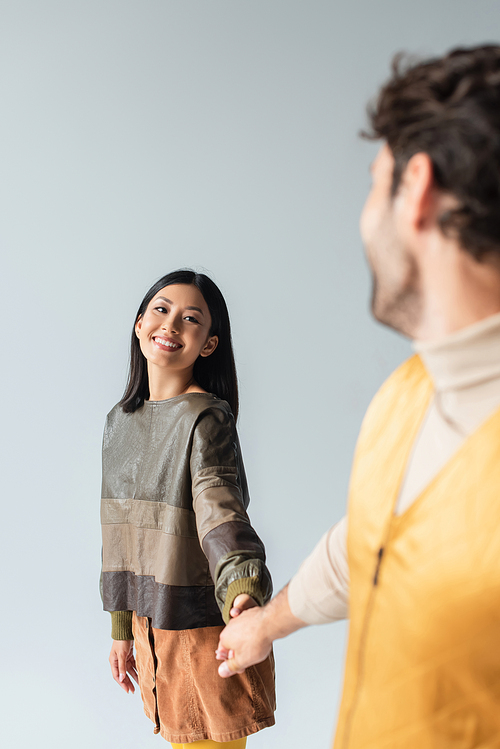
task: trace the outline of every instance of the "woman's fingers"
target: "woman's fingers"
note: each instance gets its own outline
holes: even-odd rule
[[[239,594],[234,600],[230,616],[233,610],[239,612],[235,616],[247,609],[255,607],[259,605],[256,600],[247,594]]]
[[[133,641],[122,641],[114,640],[109,659],[113,678],[124,691],[135,693],[135,687],[126,672],[130,673],[133,679],[137,682],[137,673],[135,665],[135,660],[133,656]]]
[[[258,606],[258,603],[251,597],[247,594],[239,594],[234,600],[232,607],[230,611],[230,617],[235,618],[241,614],[245,610]]]
[[[128,652],[124,652],[122,648],[118,653],[118,662],[119,678],[119,682],[124,682],[126,677],[127,667]]]
[[[135,686],[127,674],[125,682],[128,688],[128,691],[132,693],[133,695],[135,692]]]
[[[109,659],[109,661],[111,668],[113,678],[117,681],[119,676],[118,661],[117,655],[112,648]]]
[[[135,660],[133,656],[131,656],[128,661],[127,667],[127,671],[128,673],[132,678],[138,685],[138,675]]]

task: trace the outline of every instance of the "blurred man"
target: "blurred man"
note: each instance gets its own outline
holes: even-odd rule
[[[361,231],[373,277],[372,312],[377,319],[413,339],[416,354],[392,374],[371,403],[362,427],[353,464],[347,518],[329,530],[286,588],[266,606],[237,614],[222,634],[219,651],[221,677],[230,675],[266,658],[273,641],[307,625],[351,618],[343,693],[335,743],[335,749],[397,749],[500,747],[500,46],[455,50],[445,57],[407,66],[395,60],[392,76],[370,111],[371,136],[383,142],[371,169],[373,183],[361,217]]]

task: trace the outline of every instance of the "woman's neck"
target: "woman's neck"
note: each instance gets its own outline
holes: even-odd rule
[[[154,401],[166,400],[186,393],[195,392],[206,392],[195,382],[192,370],[176,372],[160,370],[148,366],[148,373],[149,389],[150,393],[149,400]]]

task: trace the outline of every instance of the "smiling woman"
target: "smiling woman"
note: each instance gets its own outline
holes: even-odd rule
[[[114,678],[126,692],[135,690],[131,678],[139,682],[146,715],[155,723],[154,731],[176,745],[201,741],[205,748],[227,742],[235,749],[245,747],[246,736],[274,724],[274,666],[272,657],[229,683],[218,676],[215,652],[223,623],[250,607],[264,604],[272,594],[272,583],[265,562],[265,548],[247,518],[249,497],[235,423],[238,407],[238,393],[228,312],[221,292],[207,276],[183,269],[163,277],[148,291],[138,311],[132,335],[130,376],[124,397],[108,415],[104,434],[102,499],[103,555],[102,588],[104,609],[111,612],[113,644],[109,660]],[[137,665],[132,651],[135,638]]]
[[[202,328],[200,335],[205,333],[208,338],[215,339],[215,345],[205,351],[200,349],[198,358],[193,359],[191,372],[187,368],[184,388],[192,387],[193,381],[203,390],[216,394],[230,404],[235,420],[238,415],[238,387],[232,347],[229,317],[224,299],[219,289],[206,275],[187,270],[179,270],[166,275],[153,285],[144,298],[138,310],[131,341],[131,358],[128,384],[120,404],[125,412],[133,412],[146,400],[150,399],[150,385],[149,370],[154,371],[154,361],[150,368],[148,356],[143,350],[141,330],[144,325],[161,339],[170,338],[161,331],[160,318],[167,326],[172,324],[172,318],[183,330],[183,335],[189,323]],[[182,343],[179,332],[174,337],[174,331],[170,330],[171,341]],[[162,349],[161,341],[158,341],[158,350]]]
[[[200,392],[200,388],[193,375],[194,364],[199,357],[208,357],[217,349],[218,335],[211,335],[212,325],[211,316],[206,302],[200,290],[193,284],[173,284],[164,288],[152,299],[143,315],[138,318],[135,327],[135,333],[139,341],[142,353],[147,360],[150,400],[162,400],[182,393]],[[161,295],[168,292],[170,298]]]

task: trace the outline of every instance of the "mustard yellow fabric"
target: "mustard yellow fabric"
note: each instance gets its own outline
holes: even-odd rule
[[[487,749],[500,747],[500,410],[473,433],[409,508],[399,516],[392,514],[411,449],[432,395],[432,384],[418,355],[399,368],[379,391],[366,415],[358,442],[351,480],[348,519],[348,555],[350,574],[350,628],[343,695],[334,747],[338,749]]]
[[[233,741],[221,743],[209,740],[197,741],[193,743],[183,744],[172,744],[172,749],[245,749],[246,745],[246,736],[244,738]]]

